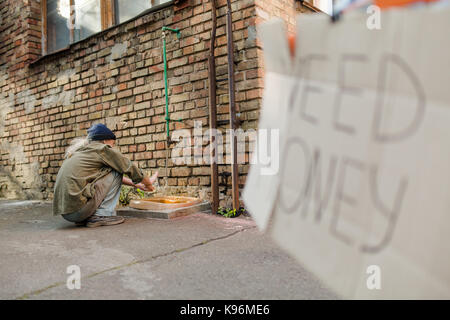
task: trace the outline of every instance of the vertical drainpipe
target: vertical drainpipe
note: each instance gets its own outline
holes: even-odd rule
[[[236,122],[235,97],[234,65],[234,50],[232,26],[232,12],[230,0],[227,0],[227,38],[228,60],[228,68],[229,90],[229,98],[230,120],[231,137],[232,167],[231,173],[232,177],[232,194],[233,208],[237,210],[239,209],[239,179],[237,161],[237,137],[235,136]]]
[[[208,58],[209,72],[209,102],[210,106],[209,111],[210,141],[211,186],[212,200],[212,212],[213,214],[217,213],[219,205],[218,173],[217,154],[217,136],[213,133],[217,131],[217,122],[216,91],[216,78],[215,51],[216,29],[216,5],[215,0],[211,0],[212,9],[212,27],[210,45],[210,54]]]

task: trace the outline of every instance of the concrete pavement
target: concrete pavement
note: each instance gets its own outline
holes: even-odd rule
[[[324,287],[320,282],[274,244],[269,237],[259,232],[252,220],[248,217],[230,219],[203,213],[194,214],[169,220],[130,218],[122,225],[94,228],[77,227],[61,218],[51,216],[51,203],[36,201],[0,201],[0,299],[306,299],[337,299],[335,295]],[[67,267],[71,265],[79,265],[81,273],[81,289],[68,290],[66,283],[68,276]]]

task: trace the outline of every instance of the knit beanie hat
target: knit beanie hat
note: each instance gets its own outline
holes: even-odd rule
[[[93,140],[116,140],[116,137],[113,132],[109,129],[103,124],[99,123],[92,125],[87,131],[88,133],[88,139]]]

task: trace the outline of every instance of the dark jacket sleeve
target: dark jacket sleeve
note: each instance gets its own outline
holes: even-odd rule
[[[135,184],[139,183],[143,180],[144,176],[142,170],[137,167],[134,163],[125,156],[118,151],[115,150],[108,145],[104,145],[106,146],[100,151],[100,156],[105,164],[105,165],[109,166],[118,172],[122,174],[128,175]]]

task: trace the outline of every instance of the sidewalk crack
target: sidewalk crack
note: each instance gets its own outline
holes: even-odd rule
[[[153,256],[140,260],[133,261],[127,264],[122,265],[110,268],[97,272],[90,274],[82,278],[89,279],[94,277],[108,272],[123,269],[135,265],[148,262],[160,258],[187,251],[194,248],[216,241],[226,239],[235,235],[239,233],[247,230],[256,228],[256,226],[252,226],[250,227],[244,227],[231,233],[215,238],[209,239],[192,245],[188,247],[173,250],[169,252],[164,253]],[[36,290],[25,294],[19,297],[15,298],[15,300],[24,300],[30,298],[30,296],[36,296],[48,290],[65,284],[65,282],[57,282],[41,289]]]

